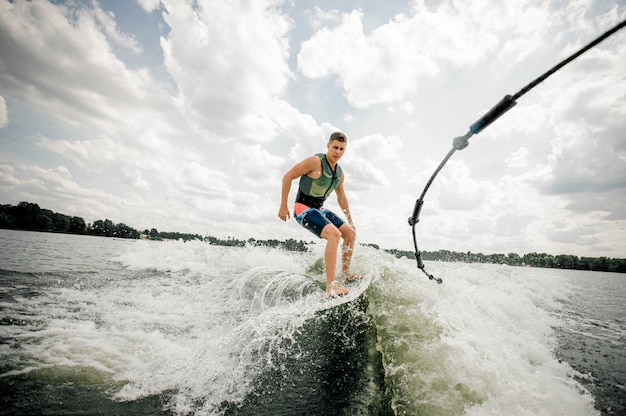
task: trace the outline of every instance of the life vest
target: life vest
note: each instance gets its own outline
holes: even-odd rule
[[[321,208],[326,199],[338,185],[341,179],[342,173],[341,167],[337,163],[334,172],[332,169],[324,153],[316,154],[320,159],[322,164],[322,174],[319,178],[314,179],[305,174],[300,177],[298,193],[296,199],[296,203],[301,203],[312,208]]]

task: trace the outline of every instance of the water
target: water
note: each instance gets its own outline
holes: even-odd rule
[[[201,242],[153,242],[0,230],[0,414],[236,415],[621,415],[626,411],[625,284],[624,275],[455,263],[429,263],[429,271],[445,280],[441,286],[425,280],[413,263],[367,247],[357,247],[354,270],[367,274],[348,300],[323,300],[323,277],[309,270],[324,253],[321,243],[305,254],[256,247],[234,248],[211,246]]]

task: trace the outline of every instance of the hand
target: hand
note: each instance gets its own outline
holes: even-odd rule
[[[285,221],[290,218],[289,208],[286,206],[281,206],[278,213],[278,216],[281,220]]]

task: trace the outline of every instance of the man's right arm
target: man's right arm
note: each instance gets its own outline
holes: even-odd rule
[[[290,216],[288,205],[288,198],[292,181],[314,170],[317,162],[319,163],[319,158],[313,156],[305,159],[293,167],[283,176],[281,192],[281,202],[278,215],[281,220],[286,221]]]
[[[281,220],[286,221],[290,216],[288,205],[288,196],[290,191],[292,179],[286,174],[282,179],[281,202],[278,215]]]

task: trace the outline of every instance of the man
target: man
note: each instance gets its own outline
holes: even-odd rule
[[[342,296],[348,293],[349,289],[339,285],[335,278],[337,254],[340,239],[343,239],[342,260],[342,273],[346,282],[360,278],[350,273],[350,266],[356,235],[355,228],[352,221],[344,188],[345,175],[337,162],[344,154],[347,143],[347,138],[342,132],[333,132],[329,138],[326,154],[320,153],[305,159],[290,169],[283,177],[282,184],[281,204],[278,214],[279,218],[285,221],[290,217],[288,198],[292,181],[300,177],[298,192],[294,206],[294,216],[298,223],[319,237],[327,240],[324,257],[326,269],[326,297]],[[324,201],[334,190],[336,194],[338,203],[347,219],[347,224],[334,213],[323,207]]]

